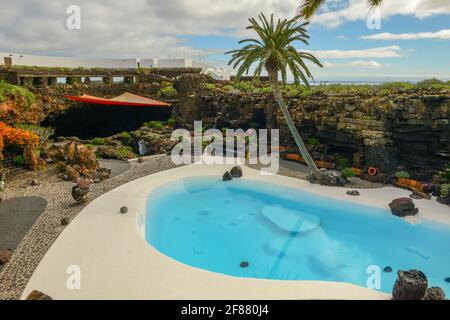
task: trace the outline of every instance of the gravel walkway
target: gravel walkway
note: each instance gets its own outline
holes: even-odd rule
[[[10,182],[1,197],[5,200],[20,197],[40,197],[47,200],[47,206],[42,214],[37,220],[14,251],[12,259],[0,270],[0,299],[18,299],[40,261],[64,228],[61,224],[61,218],[67,218],[70,222],[85,206],[75,204],[71,196],[72,182],[63,181],[56,176],[55,172],[47,172],[42,174],[31,174],[27,177],[23,176]],[[150,174],[176,167],[171,161],[170,157],[164,154],[145,158],[144,163],[132,162],[129,168],[127,164],[114,165],[114,171],[116,175],[105,181],[91,186],[90,198],[91,200],[123,184]],[[305,166],[290,162],[282,161],[279,172],[282,175],[299,178],[304,178],[308,172]],[[380,186],[357,179],[352,182],[351,188],[371,188]],[[31,186],[30,181],[34,178],[40,181],[39,186]],[[259,166],[250,166],[256,168]]]

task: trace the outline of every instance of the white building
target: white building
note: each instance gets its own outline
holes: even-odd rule
[[[218,68],[204,63],[187,59],[143,59],[135,58],[131,59],[83,58],[61,57],[49,56],[29,55],[14,53],[0,52],[0,65],[11,63],[13,65],[49,67],[59,67],[78,68],[76,67],[92,68],[96,67],[103,68],[115,68],[134,69],[139,67],[146,68],[170,68],[177,67],[181,68],[186,67],[186,68],[193,67],[202,69],[201,73],[208,74],[215,79],[220,80],[230,80],[230,73],[222,68]]]

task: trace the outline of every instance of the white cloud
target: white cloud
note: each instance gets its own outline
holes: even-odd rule
[[[383,67],[383,65],[374,60],[354,60],[356,61],[352,61],[344,63],[335,63],[326,61],[323,63],[324,67],[332,68],[339,67],[353,67],[368,68],[372,69],[379,68]]]
[[[319,58],[323,59],[332,58],[336,59],[349,58],[367,59],[368,58],[395,58],[402,57],[403,55],[400,47],[395,45],[390,46],[372,48],[357,50],[324,50],[308,51],[315,55]]]
[[[220,35],[225,36],[242,35],[248,23],[248,18],[256,15],[261,11],[268,13],[274,12],[277,17],[291,17],[296,11],[297,1],[261,0],[240,1],[236,0],[126,0],[110,0],[106,1],[96,0],[1,0],[0,21],[0,51],[8,51],[20,53],[88,57],[157,57],[161,58],[174,57],[198,58],[199,51],[182,36],[199,35]],[[66,8],[70,5],[78,5],[81,9],[81,30],[69,30],[64,26],[67,18]],[[227,51],[229,48],[201,49],[202,58]]]
[[[427,39],[450,40],[450,29],[444,29],[437,32],[430,32],[408,33],[403,33],[399,34],[387,33],[389,32],[374,34],[375,35],[362,36],[361,39],[372,40],[410,40]]]
[[[383,20],[395,15],[406,15],[413,16],[420,19],[431,17],[431,16],[441,14],[450,14],[450,0],[390,0],[388,1],[384,1],[381,7],[381,19]],[[342,25],[344,22],[349,21],[366,20],[370,13],[367,5],[367,1],[363,0],[349,0],[347,6],[339,10],[326,11],[313,17],[313,22],[319,24],[332,28]]]

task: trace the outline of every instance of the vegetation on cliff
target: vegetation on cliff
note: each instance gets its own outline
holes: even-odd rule
[[[22,87],[17,86],[13,85],[3,82],[0,81],[0,103],[6,101],[7,97],[16,99],[20,97],[24,99],[24,107],[27,108],[31,106],[35,101],[36,100],[34,94]]]
[[[0,160],[3,159],[3,151],[6,147],[11,148],[16,152],[20,152],[26,147],[36,148],[39,144],[40,140],[38,135],[27,130],[19,128],[14,128],[9,126],[2,122],[0,122]]]

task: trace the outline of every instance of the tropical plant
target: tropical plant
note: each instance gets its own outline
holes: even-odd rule
[[[25,130],[34,133],[39,136],[41,145],[46,143],[49,138],[53,135],[55,131],[53,128],[49,127],[42,127],[38,125],[24,124],[20,124],[15,126],[17,128]]]
[[[149,122],[145,122],[144,125],[149,127],[152,128],[158,129],[160,130],[164,128],[164,123],[160,121],[147,121]]]
[[[395,177],[398,178],[402,178],[409,179],[410,177],[409,173],[405,171],[399,171],[395,173]]]
[[[445,184],[441,185],[441,197],[448,197],[450,194],[450,184]]]
[[[93,138],[90,142],[90,144],[95,146],[104,145],[106,144],[106,140],[104,138],[98,137]]]
[[[25,161],[23,155],[18,155],[16,156],[12,159],[13,163],[17,166],[23,166],[25,165]]]
[[[327,1],[325,0],[302,0],[300,5],[298,9],[297,18],[300,18],[306,20],[310,20],[321,6]],[[367,0],[369,8],[371,9],[382,5],[383,1],[384,0]]]
[[[175,97],[177,95],[177,91],[172,85],[168,85],[160,90],[160,94],[164,97],[171,98],[171,97]]]
[[[172,128],[175,127],[176,123],[176,120],[172,118],[169,118],[166,123],[167,123],[168,126]]]
[[[280,72],[283,85],[286,85],[288,69],[292,74],[295,84],[299,84],[301,81],[309,88],[308,78],[313,79],[312,75],[304,61],[307,60],[321,67],[321,63],[312,54],[304,52],[300,52],[292,45],[297,41],[307,44],[309,36],[306,30],[307,23],[299,23],[294,19],[286,19],[275,22],[272,14],[269,22],[262,12],[258,17],[259,22],[254,18],[249,19],[250,25],[246,28],[257,32],[258,39],[245,39],[240,41],[239,44],[245,43],[246,45],[240,49],[226,52],[232,56],[228,64],[237,69],[236,79],[237,83],[243,74],[248,74],[251,66],[256,64],[256,68],[253,73],[253,79],[252,83],[259,78],[263,69],[267,70],[269,77],[269,81],[275,98],[283,114],[287,124],[299,149],[301,154],[316,178],[320,179],[322,175],[308,152],[291,116],[285,103],[278,79],[278,75]]]
[[[347,178],[354,177],[355,177],[355,173],[353,171],[350,167],[346,167],[348,168],[344,168],[341,172],[343,177],[347,179]]]

